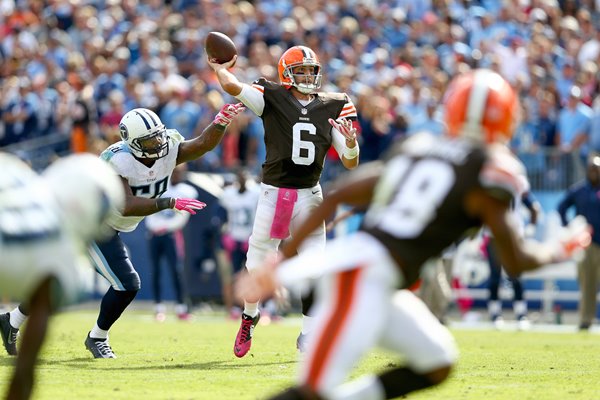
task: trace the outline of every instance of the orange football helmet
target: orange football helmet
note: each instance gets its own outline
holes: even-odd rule
[[[490,143],[497,142],[508,142],[512,136],[519,117],[520,108],[518,96],[508,82],[496,72],[485,69],[476,69],[455,77],[450,83],[444,97],[445,118],[449,136],[464,136]]]
[[[315,52],[311,49],[305,46],[294,46],[285,51],[279,60],[278,65],[278,73],[281,84],[289,88],[292,86],[298,89],[301,93],[308,94],[320,89],[322,79],[321,70],[321,65]],[[313,73],[309,75],[303,74],[295,74],[293,69],[300,66],[304,66],[313,67]]]

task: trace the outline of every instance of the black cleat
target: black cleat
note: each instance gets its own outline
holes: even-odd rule
[[[91,338],[89,333],[84,343],[87,350],[89,350],[95,358],[116,358],[116,356],[113,352],[109,344],[108,339],[99,339]]]
[[[16,343],[19,329],[15,328],[10,325],[10,313],[0,314],[0,335],[2,339],[4,346],[8,354],[14,356],[18,355]]]

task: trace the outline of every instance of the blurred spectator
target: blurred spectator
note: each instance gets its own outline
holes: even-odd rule
[[[32,84],[32,99],[36,122],[36,132],[34,136],[39,137],[51,134],[56,132],[56,125],[57,109],[58,95],[55,89],[48,87],[47,76],[43,73],[39,73],[33,77]]]
[[[165,125],[177,130],[187,139],[194,137],[200,120],[202,110],[199,105],[189,100],[190,90],[191,90],[189,82],[180,75],[170,75],[164,83],[170,90],[170,99],[160,111],[159,116]]]
[[[121,140],[119,124],[125,112],[124,103],[125,99],[123,93],[117,90],[114,90],[109,93],[108,97],[109,107],[99,120],[100,130],[103,140],[105,140],[107,146]]]
[[[593,322],[596,314],[598,285],[600,280],[600,156],[593,154],[587,160],[586,180],[571,187],[559,204],[557,208],[564,226],[568,223],[567,213],[572,207],[577,215],[584,216],[593,229],[592,244],[585,250],[585,256],[578,264],[578,279],[580,291],[579,314],[579,329],[584,330],[589,329]]]
[[[31,138],[35,135],[37,124],[37,116],[35,112],[35,96],[31,90],[31,83],[29,78],[23,77],[13,80],[6,105],[2,108],[2,120],[4,124],[5,134],[1,143],[3,146],[12,144]]]
[[[445,131],[445,126],[442,121],[442,117],[439,113],[438,106],[438,101],[432,98],[431,98],[426,101],[426,117],[421,121],[417,123],[410,126],[408,134],[412,134],[427,131],[439,136],[443,135]]]
[[[357,103],[357,109],[360,110],[358,116],[361,132],[361,161],[366,162],[379,159],[383,152],[388,149],[393,139],[391,125],[393,121],[393,117],[390,108],[389,100],[382,96],[377,96],[373,97],[367,94],[366,101]]]
[[[185,80],[190,91],[186,99],[200,109],[197,120],[204,118],[210,107],[207,95],[219,86],[206,62],[202,44],[206,33],[214,29],[228,34],[235,42],[239,56],[237,70],[247,82],[263,76],[274,80],[278,73],[273,67],[284,49],[294,44],[308,45],[321,55],[328,91],[345,91],[356,101],[367,88],[390,103],[392,137],[404,130],[399,126],[407,122],[411,130],[430,121],[427,108],[429,99],[438,99],[450,77],[460,71],[474,67],[489,67],[500,72],[522,90],[521,95],[529,117],[520,132],[535,130],[542,146],[553,146],[554,121],[569,102],[571,88],[576,85],[581,89],[580,103],[590,105],[599,94],[598,69],[600,31],[597,27],[598,10],[592,2],[559,2],[552,0],[504,3],[493,0],[470,2],[428,0],[381,2],[357,2],[345,0],[324,5],[319,2],[276,2],[264,0],[249,2],[167,2],[160,0],[122,2],[110,1],[86,3],[76,6],[68,2],[22,1],[5,3],[0,50],[0,85],[2,92],[0,128],[0,146],[28,141],[30,137],[21,133],[21,124],[36,125],[38,130],[33,136],[44,136],[58,132],[68,135],[73,151],[93,150],[98,135],[96,123],[112,108],[109,93],[117,89],[124,96],[125,108],[148,107],[160,114],[165,106],[170,114],[177,95],[167,83],[176,75]],[[264,158],[264,146],[259,121],[250,116],[240,129],[204,160],[207,165],[191,167],[217,171],[242,164],[256,171]],[[38,75],[47,78],[35,91],[23,89],[23,93],[35,94],[34,113],[25,113],[27,122],[19,121],[25,115],[19,110],[31,108],[27,101],[22,102],[16,83],[25,76],[35,84]],[[547,92],[555,96],[556,105],[546,103]],[[32,152],[47,151],[52,154],[55,148],[42,146]],[[23,148],[36,148],[38,141],[23,143]],[[185,112],[177,115],[188,122],[193,119]],[[558,132],[565,137],[564,124],[559,124]],[[332,172],[324,178],[338,174],[332,162]],[[194,128],[181,131],[192,136]],[[183,106],[174,105],[179,113]],[[66,80],[71,88],[61,85]]]
[[[559,112],[557,126],[556,140],[564,161],[564,172],[566,175],[566,182],[571,185],[575,172],[582,168],[582,162],[587,155],[590,130],[590,125],[592,117],[592,110],[587,106],[581,102],[581,89],[577,86],[573,86],[570,91],[568,100],[566,106]]]
[[[592,106],[592,118],[590,124],[590,137],[589,141],[590,147],[590,152],[600,153],[600,96],[597,96],[594,100]]]

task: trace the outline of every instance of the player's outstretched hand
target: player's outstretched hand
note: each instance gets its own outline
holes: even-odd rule
[[[245,110],[245,106],[241,102],[236,104],[225,104],[218,113],[213,120],[213,124],[222,126],[226,127],[234,120],[236,116],[243,112]]]
[[[175,198],[175,204],[172,208],[179,211],[184,211],[194,215],[196,214],[196,210],[201,210],[206,207],[206,204],[202,202],[195,199],[179,198]]]
[[[341,118],[337,121],[333,119],[329,118],[328,121],[332,127],[336,128],[345,138],[347,142],[352,142],[356,139],[357,131],[353,125],[352,121],[345,118]]]
[[[583,216],[578,216],[571,220],[561,233],[559,240],[560,245],[558,251],[558,258],[563,260],[572,259],[580,260],[584,255],[584,251],[591,243],[591,227]]]
[[[218,63],[216,59],[214,59],[208,58],[207,61],[208,65],[215,71],[219,70],[220,69],[228,69],[232,67],[235,63],[237,60],[237,55],[235,55],[232,59],[224,63],[220,64]]]

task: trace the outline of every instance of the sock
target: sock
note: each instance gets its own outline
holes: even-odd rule
[[[253,318],[258,314],[258,302],[254,303],[250,303],[244,302],[244,309],[243,313]]]
[[[314,317],[306,316],[308,315],[303,315],[302,318],[302,327],[301,332],[303,335],[307,335],[311,333],[313,331],[314,323]]]
[[[502,310],[502,305],[501,301],[497,300],[492,300],[488,302],[488,311],[491,317],[498,316],[501,314]]]
[[[411,392],[433,386],[434,384],[424,375],[417,373],[406,367],[402,367],[389,370],[380,374],[378,379],[382,388],[385,393],[384,399],[391,399],[403,396]]]
[[[97,325],[103,330],[108,331],[115,322],[116,322],[123,312],[133,300],[137,294],[137,290],[125,291],[117,291],[110,287],[102,299],[100,306],[100,310],[97,321]]]
[[[155,311],[157,314],[160,313],[166,313],[166,306],[162,303],[156,303],[155,306]]]
[[[310,287],[310,290],[302,295],[301,298],[302,314],[304,315],[308,315],[310,314],[310,310],[314,302],[314,289]]]
[[[526,301],[522,300],[520,301],[514,301],[513,304],[513,308],[515,315],[519,318],[526,316],[528,310],[527,309],[527,305]]]
[[[188,310],[187,305],[183,304],[176,304],[175,307],[175,312],[177,315],[186,314],[187,314]]]
[[[276,395],[269,398],[269,400],[326,400],[320,396],[312,390],[306,387],[292,387]]]
[[[19,308],[18,306],[17,308],[16,308],[10,312],[10,325],[18,330],[26,320],[27,319],[27,315],[23,314]]]
[[[103,330],[99,328],[97,323],[96,323],[90,332],[90,337],[96,339],[108,339],[108,330]]]
[[[381,400],[386,398],[384,389],[381,383],[376,376],[368,375],[354,381],[339,386],[329,393],[328,399],[333,400]]]

